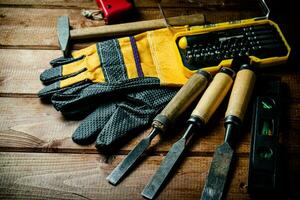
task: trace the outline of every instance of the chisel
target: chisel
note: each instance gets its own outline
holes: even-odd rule
[[[224,189],[229,173],[234,151],[233,146],[233,138],[240,130],[241,125],[253,90],[256,77],[252,67],[247,60],[241,67],[236,77],[230,97],[227,109],[225,115],[224,124],[226,129],[224,142],[222,145],[218,146],[214,154],[213,158],[206,182],[201,196],[201,200],[218,200],[222,198]]]
[[[159,168],[154,175],[149,183],[147,184],[142,192],[142,196],[152,200],[159,190],[169,174],[182,155],[194,133],[204,126],[218,107],[224,98],[231,87],[235,73],[233,69],[223,67],[220,72],[216,74],[213,80],[206,90],[198,103],[196,107],[193,111],[187,123],[187,127],[185,132],[183,136],[175,143],[167,154],[165,158]]]
[[[191,104],[197,97],[201,94],[208,84],[211,78],[211,74],[207,72],[202,70],[198,70],[187,82],[178,92],[174,97],[162,111],[154,119],[152,123],[152,129],[149,135],[140,141],[139,143],[127,156],[111,173],[106,179],[112,184],[116,185],[120,180],[132,166],[136,163],[138,159],[144,152],[151,143],[152,140],[157,134],[165,132],[169,125],[173,123]]]

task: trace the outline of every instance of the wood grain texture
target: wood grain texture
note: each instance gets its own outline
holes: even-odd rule
[[[43,88],[43,86],[39,80],[39,76],[45,69],[50,68],[49,62],[53,59],[57,58],[61,56],[61,52],[57,50],[56,51],[46,50],[20,50],[4,49],[0,49],[0,86],[0,93],[4,94],[9,95],[13,93],[17,94],[21,94],[35,96],[39,90]]]
[[[80,1],[72,0],[57,0],[53,1],[45,0],[36,1],[32,0],[22,0],[18,1],[10,0],[1,0],[0,5],[5,6],[15,6],[13,7],[20,6],[26,7],[53,8],[62,8],[82,9],[80,8],[96,9],[98,4],[93,0],[78,0]],[[196,0],[192,1],[180,0],[165,0],[160,3],[164,8],[177,7],[183,8],[198,7],[202,7],[204,6],[210,8],[219,8],[240,7],[253,6],[253,2],[257,2],[254,0],[244,0],[242,4],[237,0]],[[157,7],[157,0],[133,0],[134,4],[136,8],[153,7]]]
[[[129,177],[125,179],[116,187],[109,184],[105,178],[120,161],[124,156],[118,156],[107,163],[106,159],[98,155],[54,154],[39,154],[31,153],[27,154],[19,153],[0,153],[0,165],[1,169],[0,180],[0,196],[3,200],[7,198],[14,199],[57,199],[120,199],[144,199],[139,195],[146,183],[158,167],[163,157],[159,156],[151,156],[131,173]],[[209,157],[188,157],[181,165],[174,176],[166,186],[157,199],[198,199],[204,183],[211,160]],[[238,160],[237,166],[228,196],[231,199],[248,199],[245,188],[241,188],[240,185],[246,184],[247,178],[247,161],[244,157]]]
[[[59,50],[47,50],[5,49],[0,49],[0,91],[0,95],[7,94],[27,94],[36,95],[39,90],[43,87],[39,80],[39,74],[44,70],[50,67],[49,63],[51,60],[63,56]],[[290,64],[288,65],[283,65],[278,67],[276,71],[271,69],[267,69],[265,74],[279,76],[281,77],[283,83],[288,87],[286,92],[292,101],[300,99],[300,85],[298,84],[300,81],[300,73],[292,70],[298,66],[295,64]]]
[[[69,15],[71,23],[75,21],[77,22],[79,26],[86,26],[104,24],[100,22],[86,21],[80,14],[80,10],[73,10],[61,9],[57,10],[53,9],[34,9],[12,8],[0,8],[0,14],[1,18],[0,25],[1,32],[0,33],[0,46],[29,46],[39,48],[58,49],[58,46],[56,34],[56,21],[58,16],[65,15]]]
[[[147,152],[143,160],[117,188],[108,184],[105,178],[124,157],[118,154],[127,154],[140,140],[147,133],[137,133],[122,146],[108,155],[100,154],[93,145],[85,146],[80,146],[71,141],[71,135],[80,122],[65,119],[50,105],[42,103],[36,96],[37,91],[43,87],[39,80],[39,74],[49,67],[49,61],[60,56],[56,33],[56,20],[58,16],[69,15],[72,28],[94,27],[105,25],[102,21],[98,22],[85,19],[79,14],[82,8],[93,9],[97,8],[94,0],[43,0],[39,1],[31,0],[0,0],[0,134],[0,199],[143,199],[140,195],[143,187],[158,167],[164,156],[175,141],[181,136],[182,130],[170,130],[164,137],[158,137],[154,139],[151,150]],[[205,130],[196,134],[194,143],[187,153],[186,157],[176,171],[176,175],[171,179],[157,199],[199,199],[210,164],[212,155],[217,145],[223,142],[223,119],[227,104],[222,104]],[[300,199],[299,184],[300,123],[300,74],[294,70],[299,68],[298,57],[282,69],[280,65],[278,70],[271,69],[265,73],[281,76],[283,81],[289,88],[289,99],[286,103],[286,116],[282,118],[283,126],[281,141],[286,152],[283,158],[287,167],[284,171],[286,189],[285,193],[288,199]],[[221,22],[255,17],[260,13],[257,9],[256,0],[194,0],[193,5],[186,0],[164,0],[162,4],[167,17],[198,13],[205,13],[207,22]],[[245,131],[238,140],[239,145],[237,151],[238,158],[231,183],[227,199],[249,199],[247,192],[247,179],[249,143],[249,129],[250,117],[246,116]],[[155,19],[161,18],[155,0],[135,0],[136,6],[139,10],[128,21]],[[280,26],[295,52],[295,48],[300,48],[296,44],[299,39],[294,20],[289,15],[283,16],[282,3],[278,3],[279,9]],[[73,49],[81,49],[101,39],[90,41],[81,41],[73,45]]]
[[[87,20],[80,14],[80,10],[66,9],[49,9],[27,8],[22,8],[0,7],[0,14],[1,18],[0,23],[0,47],[11,48],[15,48],[46,49],[59,49],[56,33],[56,21],[58,16],[65,15],[69,15],[71,27],[74,29],[86,27],[92,27],[104,25],[103,21],[99,21]],[[234,11],[215,12],[211,11],[202,11],[206,16],[206,20],[209,22],[220,22],[232,20],[243,19],[250,17],[256,16],[255,12],[247,11],[244,12]],[[159,13],[158,9],[151,8],[140,10],[136,17],[140,20],[146,20],[162,18]],[[170,17],[181,15],[186,15],[198,13],[203,13],[198,9],[185,9],[176,8],[165,10],[165,16]],[[74,48],[81,48],[85,45],[80,45]],[[132,21],[136,21],[134,16]],[[99,41],[99,39],[93,41]]]
[[[34,151],[75,152],[97,152],[93,145],[87,146],[81,146],[74,143],[71,139],[72,134],[78,125],[79,121],[65,120],[53,107],[49,105],[42,104],[39,99],[33,98],[6,98],[2,97],[0,100],[0,111],[2,114],[0,117],[0,146],[3,151],[32,151],[34,148]],[[212,154],[215,148],[223,139],[223,124],[219,121],[210,129],[202,132],[196,143],[192,148],[191,151],[195,153],[199,152]],[[156,137],[153,141],[153,146],[157,145],[156,150],[164,153],[168,151],[173,143],[177,140],[180,135],[180,130],[174,130],[165,134],[160,144],[157,144],[160,140],[160,137]],[[123,143],[129,143],[122,148],[120,152],[126,153],[134,147],[145,135],[136,133],[136,137],[131,140],[125,138]],[[249,149],[248,137],[246,133],[238,151],[245,154]]]
[[[140,21],[128,23],[109,25],[102,26],[101,28],[97,27],[91,27],[80,29],[75,29],[70,31],[70,35],[73,40],[84,39],[96,38],[107,37],[111,36],[118,37],[137,34],[142,32],[166,27],[165,19],[155,19],[157,20],[152,20]],[[171,17],[167,18],[168,23],[173,26],[178,26],[191,25],[204,25],[205,21],[204,15],[200,14],[195,14],[193,15],[181,16],[175,17]]]
[[[186,110],[195,100],[204,91],[208,85],[210,80],[202,74],[200,73],[195,73],[195,74],[191,76],[187,83],[182,86],[175,96],[161,112],[160,114],[168,119],[168,122],[173,123],[179,116],[183,114]]]
[[[2,97],[0,100],[0,147],[2,151],[23,151],[52,152],[83,152],[98,153],[93,145],[85,146],[81,146],[76,144],[71,140],[71,136],[78,125],[79,121],[65,120],[52,106],[43,104],[36,98],[6,98]],[[207,126],[207,129],[195,134],[197,136],[194,143],[189,150],[192,155],[212,155],[216,147],[223,142],[224,135],[223,120],[225,107],[224,103],[214,116],[211,121]],[[283,141],[289,152],[300,153],[300,147],[298,142],[300,139],[299,133],[300,111],[300,104],[292,104],[289,108],[289,118],[286,125],[288,131],[284,132]],[[178,130],[169,130],[162,138],[156,137],[153,141],[153,150],[160,153],[166,153],[172,145],[182,135],[180,130],[184,127],[182,123]],[[239,142],[237,153],[247,154],[249,151],[249,128],[246,124],[245,132],[239,136]],[[124,140],[125,146],[120,146],[120,153],[127,153],[144,137],[146,133],[137,134],[131,135],[131,139]]]
[[[244,119],[244,117],[251,99],[253,90],[255,86],[256,76],[255,72],[249,69],[242,69],[237,73],[232,90],[229,101],[225,116],[234,116],[241,120],[241,123]]]
[[[206,124],[224,99],[231,87],[233,82],[233,77],[225,73],[217,73],[208,87],[197,104],[191,115],[200,118]]]
[[[116,187],[109,184],[105,178],[121,160],[124,156],[119,156],[108,158],[93,154],[53,154],[45,153],[41,154],[35,153],[0,153],[0,199],[109,199],[137,199],[144,199],[139,195],[146,183],[158,167],[163,157],[161,156],[152,156],[147,158],[144,162],[137,166],[133,172]],[[211,162],[211,157],[188,157],[182,161],[170,180],[160,194],[157,199],[199,199]],[[227,199],[250,199],[247,193],[247,178],[248,162],[246,158],[238,157],[234,165],[235,167],[232,178],[230,180],[230,188],[227,194]],[[286,176],[286,180],[287,190],[285,195],[292,199],[298,199],[300,194],[298,190],[299,184],[296,180],[300,178],[299,170],[300,164],[299,159],[290,156],[290,160],[286,163],[289,170]]]

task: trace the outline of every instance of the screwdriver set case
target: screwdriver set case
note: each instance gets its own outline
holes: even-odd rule
[[[244,56],[250,57],[251,63],[257,67],[266,67],[281,64],[286,62],[289,56],[291,49],[279,27],[276,23],[266,18],[269,16],[267,14],[266,17],[259,17],[251,19],[240,20],[215,24],[210,24],[192,28],[188,31],[180,32],[175,35],[174,41],[178,63],[181,63],[184,72],[188,77],[200,68],[213,73],[218,71],[222,67],[230,67],[233,58]],[[264,1],[262,1],[264,5],[269,10]]]

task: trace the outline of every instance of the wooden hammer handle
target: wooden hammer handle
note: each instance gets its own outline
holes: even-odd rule
[[[70,30],[70,34],[72,39],[81,39],[92,38],[110,36],[116,37],[115,36],[129,35],[143,32],[144,31],[161,28],[166,27],[165,20],[163,19],[152,20],[142,21],[127,23],[111,25],[107,25],[98,27],[93,27]],[[167,18],[167,22],[171,25],[175,26],[186,25],[200,25],[205,23],[205,19],[203,14],[195,14],[193,15],[173,17]]]
[[[232,91],[230,97],[229,102],[225,116],[233,116],[238,117],[242,122],[249,102],[251,97],[255,82],[256,78],[255,74],[252,70],[248,69],[241,69],[237,74]]]

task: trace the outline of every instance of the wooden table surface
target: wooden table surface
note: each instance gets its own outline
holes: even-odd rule
[[[36,94],[43,87],[39,80],[39,74],[49,67],[50,60],[61,56],[56,35],[56,20],[58,16],[69,15],[72,28],[77,28],[104,25],[102,21],[98,22],[88,20],[80,15],[81,9],[96,9],[95,0],[43,0],[39,1],[29,0],[16,1],[12,0],[0,0],[0,133],[0,199],[143,199],[140,194],[144,186],[155,171],[173,143],[180,137],[180,132],[164,139],[150,151],[140,164],[116,187],[109,185],[105,178],[149,130],[139,134],[127,144],[109,155],[97,151],[94,145],[86,146],[81,146],[74,143],[71,138],[73,132],[80,122],[67,120],[50,105],[42,103]],[[289,199],[300,199],[299,183],[300,177],[300,143],[300,75],[296,68],[300,67],[296,54],[300,48],[297,16],[296,12],[289,12],[292,7],[287,4],[276,4],[274,1],[271,7],[273,19],[278,23],[291,46],[293,51],[289,63],[266,71],[265,73],[280,76],[289,89],[285,109],[286,117],[282,120],[284,128],[281,133],[281,142],[285,153],[284,188],[285,196]],[[199,199],[215,148],[222,142],[224,133],[223,122],[223,117],[226,106],[222,105],[202,135],[196,138],[195,144],[189,148],[185,158],[157,199]],[[251,0],[195,0],[193,4],[183,0],[163,0],[162,5],[167,16],[172,16],[196,13],[204,13],[208,22],[219,22],[249,18],[259,15],[257,7],[257,1]],[[232,179],[230,179],[229,190],[226,195],[227,199],[251,199],[247,192],[248,160],[250,141],[249,122],[240,137],[237,149],[237,160]],[[160,18],[158,7],[154,0],[135,0],[139,15],[133,20],[143,20]],[[82,42],[74,45],[73,49],[79,49],[92,43]],[[156,138],[154,144],[158,142],[160,138]]]

